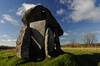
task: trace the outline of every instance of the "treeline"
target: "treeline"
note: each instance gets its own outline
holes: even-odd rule
[[[11,49],[15,49],[15,47],[5,46],[0,46],[0,50]]]
[[[61,45],[62,48],[67,48],[65,47],[72,48],[100,48],[100,43],[90,44],[82,44],[78,43],[76,44],[71,44]]]
[[[73,47],[78,48],[76,47],[81,48],[81,47],[85,48],[88,47],[86,48],[91,47],[93,47],[100,48],[100,44],[97,39],[95,34],[93,33],[86,33],[88,34],[83,34],[80,40],[82,41],[77,42],[75,38],[74,36],[74,38],[70,38],[68,41],[70,42],[67,44],[62,45],[62,47]]]

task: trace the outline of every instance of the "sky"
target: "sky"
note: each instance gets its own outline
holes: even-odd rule
[[[21,22],[21,17],[24,13],[26,11],[30,8],[33,7],[38,4],[42,5],[50,10],[52,14],[56,19],[61,26],[64,31],[64,33],[61,37],[60,35],[60,40],[61,44],[66,44],[70,42],[68,41],[72,38],[73,38],[77,41],[75,42],[81,42],[81,38],[84,37],[82,36],[88,33],[94,33],[96,36],[98,42],[100,42],[100,15],[99,17],[100,13],[100,0],[0,0],[0,45],[3,45],[16,46],[16,41],[19,34],[19,31],[23,25],[22,20]]]

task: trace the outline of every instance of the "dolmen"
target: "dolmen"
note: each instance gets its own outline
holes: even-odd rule
[[[41,59],[43,60],[46,56],[49,57],[55,57],[63,53],[63,51],[61,49],[59,40],[59,36],[63,35],[63,31],[61,27],[57,21],[52,15],[50,11],[45,7],[41,5],[35,5],[37,6],[33,7],[26,11],[22,17],[22,21],[24,25],[25,26],[22,26],[20,31],[19,36],[17,39],[16,44],[16,51],[17,57],[22,58],[34,60],[41,60]]]

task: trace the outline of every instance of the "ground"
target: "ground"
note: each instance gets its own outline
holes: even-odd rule
[[[16,55],[16,50],[15,49],[5,50],[0,50],[0,66],[100,66],[100,48],[66,48],[64,49],[63,47],[63,49],[66,53],[55,58],[46,58],[44,61],[38,62],[26,61],[28,60],[17,58]]]

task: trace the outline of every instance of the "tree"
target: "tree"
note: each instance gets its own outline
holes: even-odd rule
[[[71,38],[69,41],[69,42],[72,46],[73,48],[76,42],[74,38]]]
[[[93,33],[89,33],[84,35],[82,40],[83,40],[84,43],[89,45],[93,44],[97,41],[96,38],[95,34]]]

